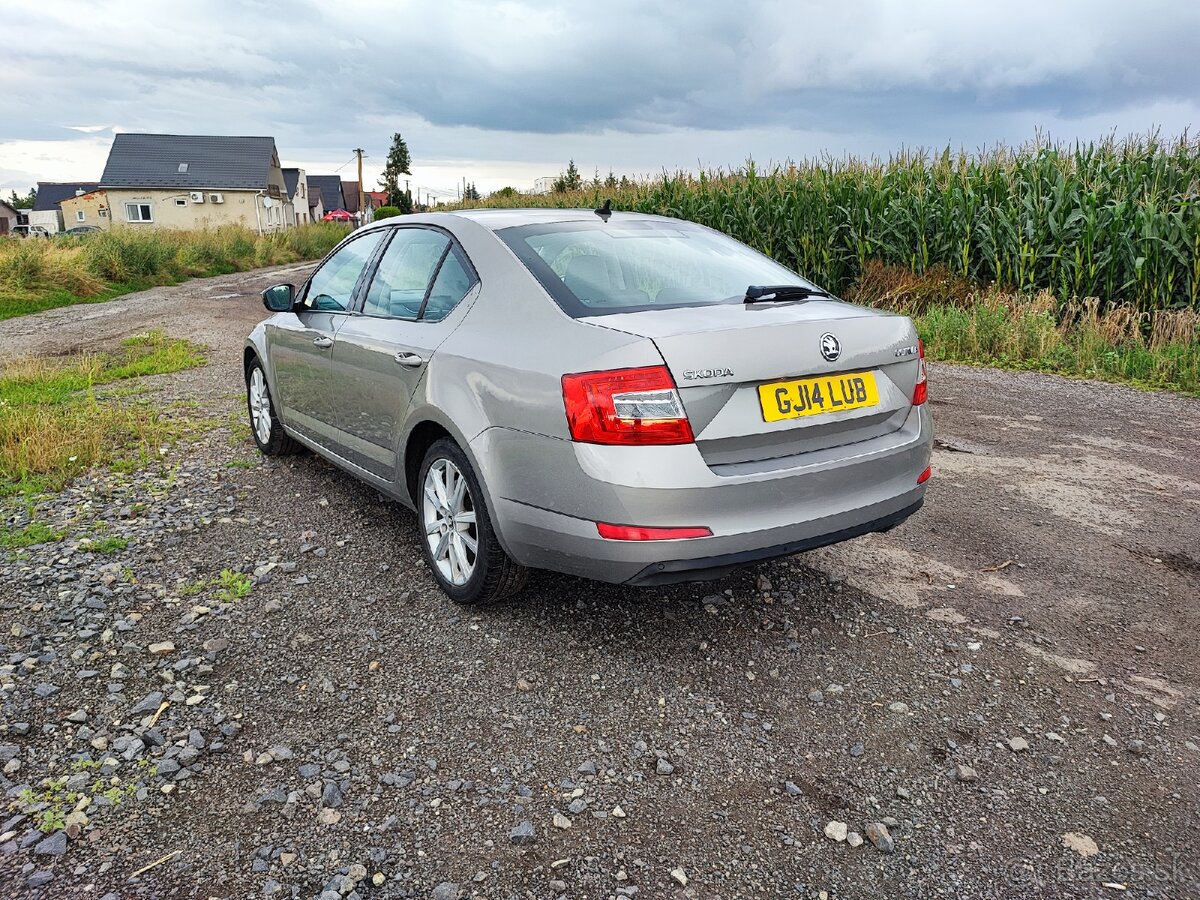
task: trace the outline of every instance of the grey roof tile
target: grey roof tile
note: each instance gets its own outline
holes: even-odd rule
[[[324,208],[327,213],[337,210],[346,210],[345,201],[342,191],[342,182],[339,176],[335,175],[311,175],[306,176],[310,188],[320,189]]]
[[[122,133],[116,135],[100,183],[105,188],[127,187],[177,189],[237,189],[266,190],[272,162],[278,159],[273,137],[177,135]]]
[[[99,184],[95,182],[73,182],[69,183],[47,182],[38,182],[36,199],[33,207],[33,211],[46,211],[57,210],[60,202],[75,196],[77,191],[81,190],[86,193],[95,190]]]

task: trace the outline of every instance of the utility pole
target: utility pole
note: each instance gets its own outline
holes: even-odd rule
[[[358,209],[360,217],[365,217],[365,196],[363,186],[362,164],[364,151],[360,148],[353,151],[357,157],[358,191]]]

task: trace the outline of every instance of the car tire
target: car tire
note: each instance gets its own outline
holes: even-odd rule
[[[417,480],[415,501],[423,557],[439,586],[454,602],[465,605],[485,605],[505,599],[519,592],[526,582],[528,570],[511,560],[498,541],[477,475],[462,449],[453,440],[442,438],[431,444],[422,462]]]
[[[283,456],[295,453],[300,449],[300,445],[286,433],[278,418],[264,370],[260,361],[255,357],[246,370],[247,404],[251,434],[260,451],[266,456]]]

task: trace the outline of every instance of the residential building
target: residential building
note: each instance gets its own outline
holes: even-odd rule
[[[65,229],[81,226],[94,226],[107,230],[111,227],[110,208],[106,191],[98,189],[81,193],[63,200],[60,204]]]
[[[550,177],[543,177],[535,179],[531,193],[536,194],[544,194],[551,193],[554,188],[554,184],[557,178],[552,176]]]
[[[310,183],[308,187],[309,220],[313,222],[320,222],[325,213],[325,208],[323,204],[323,196],[319,187],[315,187]]]
[[[299,225],[313,220],[310,216],[309,190],[305,170],[297,168],[286,168],[282,170],[288,196],[293,208],[294,224]]]
[[[239,225],[264,233],[291,228],[296,221],[273,137],[259,136],[216,136],[122,133],[116,135],[99,185],[107,194],[112,228],[170,228],[189,229]]]
[[[18,215],[16,209],[7,203],[0,201],[0,236],[8,235],[18,223]]]
[[[346,205],[342,207],[353,216],[359,215],[359,181],[342,181],[342,198],[346,201]]]
[[[324,214],[339,210],[350,211],[347,206],[343,194],[343,184],[340,177],[336,175],[308,175],[308,184],[310,189],[315,188],[320,189]]]
[[[94,190],[98,186],[96,182],[72,182],[68,183],[48,182],[38,182],[35,202],[28,220],[28,224],[44,226],[51,234],[59,232],[72,225],[65,225],[60,203],[64,200]]]

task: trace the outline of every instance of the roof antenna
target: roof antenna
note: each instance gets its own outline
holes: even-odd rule
[[[594,213],[600,217],[606,224],[612,214],[611,199],[606,199],[601,207],[594,210]]]

